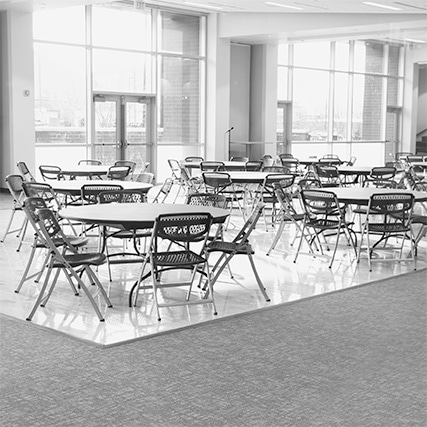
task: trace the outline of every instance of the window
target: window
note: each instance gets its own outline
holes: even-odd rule
[[[371,41],[308,42],[279,46],[278,53],[278,101],[289,101],[292,109],[292,152],[310,154],[330,152],[337,154],[354,155],[365,161],[381,163],[392,156],[389,140],[398,141],[400,136],[399,119],[398,115],[402,104],[402,47]]]
[[[85,65],[85,51],[83,47],[63,46],[44,44],[35,44],[35,97],[36,143],[85,143],[86,137],[86,94]]]

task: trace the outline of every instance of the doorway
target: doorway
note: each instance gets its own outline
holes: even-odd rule
[[[92,157],[101,161],[106,164],[112,164],[117,160],[130,160],[136,163],[136,170],[144,170],[147,163],[153,164],[152,159],[152,152],[153,130],[152,122],[154,103],[154,97],[132,95],[96,93],[93,97],[93,120]]]

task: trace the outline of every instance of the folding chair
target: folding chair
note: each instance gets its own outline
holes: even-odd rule
[[[102,162],[99,160],[87,159],[83,159],[78,162],[78,165],[102,165]]]
[[[11,214],[9,221],[4,234],[0,242],[4,242],[7,236],[7,235],[18,232],[17,237],[21,238],[20,239],[17,251],[19,251],[25,234],[28,220],[25,216],[20,227],[12,230],[13,222],[16,212],[22,212],[23,202],[25,195],[23,191],[23,185],[24,181],[22,176],[17,174],[10,174],[6,176],[5,181],[9,191],[12,197],[13,203]]]
[[[61,168],[57,166],[47,165],[39,165],[39,170],[41,174],[44,181],[53,180],[57,180],[64,179]]]
[[[292,184],[284,187],[281,182],[275,182],[273,186],[276,198],[280,205],[280,211],[278,215],[279,226],[277,230],[271,245],[266,254],[268,257],[271,252],[276,246],[283,232],[285,225],[292,224],[295,226],[297,232],[294,239],[291,243],[291,247],[298,235],[302,236],[302,229],[300,225],[304,219],[304,214],[297,212],[293,204]]]
[[[152,201],[152,203],[164,203],[169,195],[171,191],[173,184],[173,182],[171,178],[167,178],[163,183],[160,188],[156,195],[154,197]]]
[[[27,166],[25,162],[17,162],[17,167],[25,182],[26,181],[34,182],[36,181],[34,177],[31,172]]]
[[[411,225],[414,202],[414,197],[412,194],[395,192],[397,193],[377,194],[373,194],[370,198],[365,221],[363,225],[357,260],[360,262],[363,243],[366,237],[366,248],[369,271],[372,271],[372,262],[377,260],[393,262],[413,261],[414,271],[416,268],[415,245],[415,238]],[[373,254],[388,249],[395,250],[399,250],[399,258],[378,258],[374,259]],[[411,258],[403,258],[404,242],[409,239]],[[401,242],[400,246],[390,244],[390,237],[400,238]],[[377,239],[373,245],[372,240],[375,236]]]
[[[316,256],[312,248],[313,244],[317,244],[315,249],[320,249],[322,255],[324,255],[322,244],[318,236],[322,235],[327,243],[327,236],[336,235],[333,253],[330,260],[329,267],[331,269],[337,251],[340,235],[344,233],[348,242],[354,249],[357,256],[355,237],[354,231],[350,229],[351,223],[347,223],[345,216],[345,207],[341,206],[338,201],[336,196],[333,192],[320,189],[312,189],[310,190],[302,190],[300,194],[301,199],[304,210],[304,219],[301,236],[296,254],[294,260],[296,262],[304,239],[305,240],[306,232],[310,232],[309,250],[312,255]]]
[[[116,166],[116,165],[110,167],[107,174],[107,179],[114,180],[126,180],[126,179],[130,178],[131,171],[131,167],[129,166]]]
[[[102,247],[101,251],[106,253],[110,281],[112,281],[111,264],[121,264],[141,262],[145,259],[145,251],[142,253],[139,247],[140,240],[151,236],[151,230],[129,229],[124,230],[120,227],[104,226],[101,231]],[[99,204],[120,203],[142,203],[146,202],[146,196],[143,191],[135,190],[116,190],[114,191],[107,191],[99,193],[98,200]],[[118,253],[110,253],[107,240],[111,238],[119,239],[124,243],[123,250]],[[134,252],[129,252],[126,248],[125,242],[130,240],[133,244]],[[122,259],[111,261],[111,257],[119,257]]]
[[[156,219],[150,244],[149,255],[150,273],[144,275],[146,262],[143,266],[137,287],[131,291],[136,291],[135,298],[135,305],[141,282],[151,275],[153,294],[159,322],[161,320],[160,308],[187,305],[212,303],[215,315],[217,314],[211,282],[209,267],[205,251],[206,244],[212,222],[212,216],[208,213],[196,213],[161,215]],[[202,295],[196,299],[191,300],[192,288],[197,273],[207,278],[207,286],[210,291],[210,299]],[[159,290],[163,288],[178,287],[187,286],[188,288],[184,299],[164,293],[163,297],[164,301],[160,302],[158,295]],[[182,274],[172,277],[166,272],[188,270],[188,276]]]
[[[48,246],[38,229],[37,223],[38,219],[37,214],[37,210],[48,208],[45,200],[41,197],[27,197],[24,202],[23,209],[26,214],[28,220],[34,230],[34,237],[32,242],[30,255],[20,281],[14,293],[19,293],[25,282],[35,277],[36,277],[35,282],[39,282],[45,270],[45,266],[48,265],[49,258],[51,254],[48,250]],[[29,274],[34,258],[37,249],[47,251],[44,261],[42,263],[42,268],[38,271],[32,274]],[[71,236],[67,235],[67,237],[74,248],[79,248],[86,245],[89,241],[87,239],[73,235]],[[65,243],[59,239],[54,239],[53,242],[58,247],[62,246]],[[74,286],[72,291],[75,291]]]
[[[103,322],[104,318],[90,291],[80,276],[85,273],[103,297],[108,307],[113,307],[105,290],[94,272],[90,266],[101,266],[105,261],[105,255],[98,252],[91,252],[79,253],[63,232],[53,212],[49,209],[39,209],[37,212],[37,225],[38,231],[46,243],[49,251],[51,255],[48,264],[46,276],[39,294],[31,311],[26,320],[30,321],[37,310],[39,306],[44,307],[47,303],[54,289],[61,271],[64,271],[66,277],[73,289],[78,290],[73,282],[73,279],[77,282],[77,287],[83,289],[95,311],[100,321]],[[57,270],[47,292],[46,292],[53,268]],[[61,252],[55,243],[57,239],[63,242]]]
[[[216,282],[225,268],[236,255],[244,255],[248,257],[251,267],[260,290],[266,301],[270,301],[270,299],[266,292],[265,288],[258,274],[253,257],[254,253],[255,253],[249,241],[249,237],[255,228],[264,207],[262,203],[258,203],[250,216],[236,236],[232,241],[226,241],[217,239],[207,244],[207,252],[210,259],[210,254],[219,252],[220,256],[212,268],[211,272],[213,277],[209,289],[204,288],[206,291],[206,298]]]
[[[259,202],[263,203],[264,207],[263,213],[266,230],[268,230],[266,214],[265,215],[266,208],[269,204],[271,207],[271,222],[273,226],[276,220],[276,205],[278,202],[275,191],[273,185],[280,182],[283,187],[289,188],[293,186],[295,178],[295,175],[289,174],[284,174],[274,173],[266,175],[263,182],[256,191],[256,201],[255,203]]]
[[[227,227],[230,220],[230,217],[235,203],[237,203],[238,208],[244,219],[245,217],[245,213],[240,203],[245,198],[245,194],[243,189],[237,189],[234,185],[229,174],[225,172],[203,172],[202,175],[205,186],[206,192],[210,192],[216,194],[220,194],[226,196],[228,205],[230,210],[230,215],[227,221]]]

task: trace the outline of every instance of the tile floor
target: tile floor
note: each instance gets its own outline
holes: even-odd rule
[[[285,231],[276,249],[267,258],[266,253],[274,235],[274,229],[266,230],[262,220],[253,234],[252,240],[256,253],[256,265],[272,302],[266,302],[258,289],[248,261],[245,257],[235,257],[232,263],[233,279],[225,272],[215,287],[215,293],[218,315],[213,315],[211,305],[181,306],[161,309],[162,321],[158,322],[151,290],[141,291],[137,307],[128,308],[128,293],[139,272],[139,264],[113,265],[113,282],[109,283],[107,266],[100,267],[98,273],[115,307],[107,308],[99,296],[95,294],[106,320],[100,323],[85,295],[74,296],[66,280],[60,280],[47,306],[38,309],[31,324],[53,329],[61,333],[101,346],[108,346],[175,330],[200,323],[221,319],[238,314],[346,288],[411,271],[413,267],[411,262],[400,263],[380,262],[374,264],[373,271],[369,273],[366,260],[356,263],[354,253],[343,243],[339,248],[333,267],[329,270],[327,260],[304,254],[299,256],[297,263],[293,263],[294,247],[289,246],[295,233],[292,228]],[[0,313],[24,320],[29,313],[41,285],[32,281],[26,282],[19,294],[14,292],[26,264],[30,248],[31,233],[27,231],[26,242],[20,252],[16,251],[18,240],[14,234],[9,235],[4,243],[0,243]],[[2,192],[0,198],[0,234],[2,237],[10,215],[10,198]],[[425,237],[419,248],[417,265],[419,269],[427,267],[427,242]],[[243,223],[236,212],[226,235],[231,238]],[[184,294],[184,289],[164,289],[161,297],[181,298]],[[19,224],[24,214],[18,213],[14,224]],[[36,261],[40,265],[42,257],[38,256]]]

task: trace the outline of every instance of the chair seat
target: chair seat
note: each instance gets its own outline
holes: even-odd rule
[[[155,259],[155,263],[159,266],[166,266],[170,267],[177,266],[184,268],[186,266],[192,266],[206,262],[206,259],[199,255],[191,251],[174,251],[170,252],[161,252],[156,254]]]
[[[410,228],[401,224],[402,223],[394,223],[370,223],[368,226],[369,231],[376,233],[397,233],[402,232],[402,233],[406,232],[410,230]]]
[[[212,252],[219,251],[228,254],[234,253],[237,254],[246,254],[250,253],[252,256],[255,252],[249,242],[245,244],[237,244],[233,242],[221,241],[215,241],[210,243],[207,248],[208,252]]]
[[[69,254],[64,255],[64,259],[73,267],[84,265],[93,265],[98,266],[103,264],[106,260],[105,254],[94,252],[96,253]],[[55,268],[61,267],[63,264],[58,262],[58,263],[55,262],[53,266]]]

